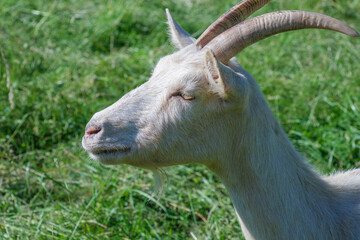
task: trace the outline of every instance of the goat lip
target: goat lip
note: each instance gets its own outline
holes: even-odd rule
[[[131,147],[119,147],[121,148],[117,148],[99,149],[95,149],[87,151],[94,155],[100,156],[105,155],[110,155],[123,154],[130,153],[131,151]]]

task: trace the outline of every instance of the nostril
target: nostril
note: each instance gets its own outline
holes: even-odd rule
[[[87,129],[86,130],[86,135],[94,135],[100,132],[101,131],[101,127],[99,126],[92,126]]]

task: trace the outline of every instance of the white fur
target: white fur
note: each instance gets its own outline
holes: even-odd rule
[[[231,60],[228,67],[217,61],[210,50],[201,50],[190,44],[171,55],[162,58],[157,65],[149,81],[128,93],[111,106],[95,114],[88,124],[87,131],[94,125],[102,129],[97,134],[85,134],[82,145],[94,159],[106,164],[128,164],[154,170],[167,166],[191,163],[200,163],[209,167],[222,181],[228,190],[232,200],[246,239],[360,239],[360,170],[354,170],[322,178],[306,164],[304,158],[296,151],[272,113],[255,80],[235,60]],[[183,34],[172,27],[172,38],[181,38]],[[181,95],[194,97],[194,100],[186,100]],[[187,42],[175,39],[174,42]],[[101,150],[107,149],[108,153]]]

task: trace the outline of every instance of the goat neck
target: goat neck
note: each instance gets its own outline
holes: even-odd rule
[[[238,117],[227,123],[233,126],[237,125],[236,136],[234,136],[233,144],[228,146],[227,155],[208,166],[213,172],[219,176],[229,192],[246,239],[275,239],[293,239],[294,237],[305,236],[309,239],[340,239],[344,231],[348,233],[349,239],[356,239],[356,236],[351,234],[350,229],[346,230],[348,226],[343,224],[347,218],[351,218],[344,208],[344,202],[340,202],[344,197],[334,191],[330,185],[326,182],[306,164],[302,156],[295,149],[275,118],[254,80],[247,74],[251,86],[249,104],[250,108],[245,109]]]

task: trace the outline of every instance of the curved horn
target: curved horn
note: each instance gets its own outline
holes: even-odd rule
[[[235,25],[243,21],[253,13],[262,7],[266,4],[272,0],[243,0],[230,9],[220,17],[206,29],[196,42],[197,46],[202,48],[209,42],[218,35]]]
[[[333,30],[354,37],[360,37],[359,33],[346,24],[334,18],[322,14],[300,11],[280,11],[266,14],[250,19],[235,26],[213,39],[207,46],[208,47],[213,50],[217,58],[222,62],[226,64],[228,60],[247,47],[261,40],[276,34],[283,32],[308,28],[315,28]]]

